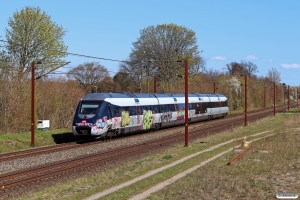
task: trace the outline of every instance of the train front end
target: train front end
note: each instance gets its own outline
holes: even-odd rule
[[[82,99],[79,103],[77,107],[72,126],[72,131],[75,136],[87,136],[99,138],[104,137],[106,136],[108,129],[108,103],[102,100],[96,100]]]

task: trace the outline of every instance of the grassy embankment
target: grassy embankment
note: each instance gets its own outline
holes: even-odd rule
[[[62,129],[58,130],[50,130],[46,131],[40,130],[36,130],[34,136],[34,141],[35,147],[39,147],[43,146],[52,145],[59,143],[74,141],[75,139],[72,134],[70,129]],[[0,133],[0,153],[9,152],[26,149],[30,148],[31,142],[31,132],[27,132],[23,133],[17,134],[12,134]]]
[[[276,199],[275,194],[280,191],[291,192],[300,192],[300,176],[299,172],[300,164],[300,129],[300,120],[299,109],[295,109],[285,114],[279,114],[275,117],[270,117],[252,124],[246,127],[241,127],[230,132],[226,132],[200,139],[194,142],[190,142],[188,148],[181,145],[169,149],[163,152],[145,157],[136,161],[129,162],[106,171],[89,177],[80,178],[60,185],[54,186],[22,197],[19,199],[81,199],[115,185],[125,182],[154,169],[161,167],[193,153],[203,150],[220,143],[236,138],[241,138],[247,135],[247,140],[251,140],[259,137],[266,136],[271,133],[275,135],[253,143],[254,148],[231,166],[226,165],[228,161],[238,154],[238,152],[233,151],[219,158],[200,168],[194,172],[147,198],[150,199]],[[241,139],[223,146],[215,150],[201,154],[185,162],[170,168],[155,175],[118,191],[103,198],[104,199],[126,199],[176,175],[225,150],[232,148],[236,145],[241,143]],[[251,137],[254,133],[258,133],[268,131],[261,136]]]

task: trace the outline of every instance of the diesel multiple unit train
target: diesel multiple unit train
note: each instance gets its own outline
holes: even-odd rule
[[[91,136],[97,138],[102,138],[142,131],[180,125],[185,123],[185,94],[175,94],[157,93],[153,94],[129,93],[91,93],[82,98],[78,104],[72,126],[72,131],[74,135],[80,135]],[[229,111],[227,98],[223,95],[219,94],[188,94],[188,114],[189,122],[194,122],[217,118],[225,117]]]

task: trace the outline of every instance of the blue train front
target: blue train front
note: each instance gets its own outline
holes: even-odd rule
[[[79,103],[74,118],[72,129],[73,135],[83,135],[97,137],[116,136],[122,134],[153,129],[157,129],[161,127],[173,126],[177,125],[184,124],[184,112],[185,108],[184,99],[185,101],[184,94],[144,94],[122,93],[93,93],[86,95]],[[189,94],[189,121],[193,122],[211,119],[226,116],[228,112],[228,106],[227,99],[224,95],[216,94]]]
[[[109,116],[108,113],[109,103],[105,101],[104,102],[105,95],[101,95],[89,94],[83,98],[79,103],[77,107],[73,122],[72,131],[74,135],[100,136],[106,133],[108,129],[107,122]]]

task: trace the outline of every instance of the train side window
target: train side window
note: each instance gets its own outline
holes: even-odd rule
[[[222,106],[223,107],[227,107],[228,105],[227,99],[226,101],[221,102]]]
[[[205,113],[208,106],[208,104],[207,106],[208,102],[203,102],[202,105],[203,113]]]
[[[129,114],[130,116],[135,115],[136,115],[136,107],[134,106],[130,106],[129,109]]]
[[[115,106],[114,111],[114,117],[121,117],[121,113],[123,109],[121,108],[123,107]]]
[[[123,111],[127,111],[129,115],[129,106],[125,107],[122,107],[122,109],[121,114],[122,112]]]
[[[170,112],[172,112],[172,108],[171,108],[170,104],[166,104],[165,106],[167,111]]]
[[[141,114],[140,112],[141,115],[145,109],[146,111],[147,107],[145,106],[140,106],[141,110]]]
[[[136,114],[137,115],[141,115],[142,113],[142,108],[144,107],[140,106],[135,106]]]
[[[166,104],[165,106],[167,111],[170,112],[172,111],[171,108],[170,104]]]
[[[153,112],[154,110],[154,106],[153,105],[149,105],[149,110]]]
[[[148,106],[143,106],[143,110],[149,111],[150,109],[152,111],[153,110],[151,105],[146,105]]]
[[[168,111],[172,112],[176,111],[175,110],[174,104],[167,104],[166,106]]]
[[[172,112],[176,111],[176,106],[178,105],[174,104],[171,104]]]
[[[178,111],[178,104],[176,104],[178,103],[174,104],[175,111]]]
[[[159,105],[160,112],[163,113],[165,112],[164,105]]]
[[[203,106],[203,103],[198,103],[199,107],[200,113],[205,113],[205,110]]]
[[[190,108],[192,109],[196,109],[196,103],[191,103]]]
[[[160,113],[159,109],[159,105],[153,105],[154,114],[155,113]]]
[[[164,112],[163,107],[163,105],[158,105],[159,113],[163,113]]]
[[[184,110],[185,108],[185,104],[178,104],[178,110]]]
[[[195,114],[200,114],[201,112],[200,108],[201,108],[199,104],[201,103],[192,103],[194,104],[190,104],[192,105],[192,110],[193,108],[195,110]]]
[[[115,108],[116,106],[112,104],[110,106],[110,112],[112,116],[110,117],[115,117],[114,112],[115,112]]]
[[[160,110],[162,113],[169,112],[168,106],[165,104],[161,105],[160,106]]]

